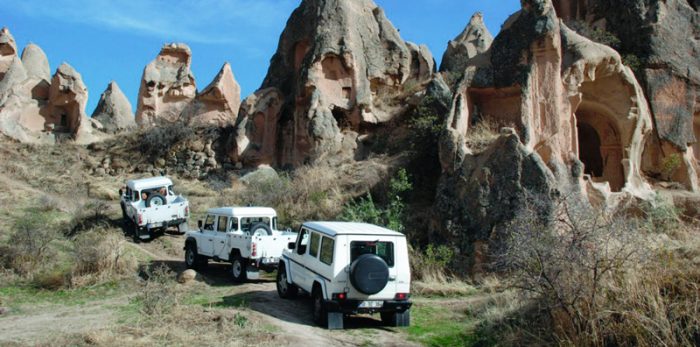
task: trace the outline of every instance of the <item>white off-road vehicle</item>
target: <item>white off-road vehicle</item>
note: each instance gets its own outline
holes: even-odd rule
[[[168,177],[152,177],[143,179],[129,180],[124,188],[120,189],[122,215],[133,236],[135,242],[148,238],[152,238],[155,231],[162,231],[171,226],[177,226],[180,233],[187,231],[187,223],[189,216],[189,203],[183,196],[174,194],[173,183]]]
[[[301,289],[312,296],[313,317],[317,324],[333,329],[342,329],[344,316],[349,314],[370,313],[380,313],[383,323],[392,326],[408,326],[410,322],[410,309],[412,304],[409,299],[411,277],[406,239],[403,234],[375,225],[362,223],[328,222],[306,222],[301,227],[296,243],[290,244],[283,254],[278,267],[277,282],[277,291],[281,298],[294,298]]]
[[[208,210],[205,222],[199,221],[199,230],[187,232],[187,238],[185,244],[185,261],[188,268],[194,268],[206,265],[209,259],[228,262],[232,264],[231,273],[235,282],[242,282],[248,279],[259,279],[259,269],[271,272],[276,268],[283,250],[296,239],[296,233],[290,232],[282,232],[277,230],[277,215],[274,209],[263,207],[222,207]]]

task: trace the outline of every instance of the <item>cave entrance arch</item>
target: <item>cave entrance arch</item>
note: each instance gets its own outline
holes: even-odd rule
[[[625,177],[623,163],[623,149],[620,132],[613,120],[604,113],[591,108],[581,107],[576,111],[578,147],[579,158],[585,165],[584,173],[590,175],[593,182],[608,182],[612,191],[617,192],[621,191],[625,184]]]

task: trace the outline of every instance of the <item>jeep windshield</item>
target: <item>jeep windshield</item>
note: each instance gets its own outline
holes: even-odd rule
[[[384,260],[390,268],[394,266],[394,247],[393,242],[381,241],[352,241],[350,249],[351,255],[351,262],[353,262],[362,255],[367,254],[375,254]]]

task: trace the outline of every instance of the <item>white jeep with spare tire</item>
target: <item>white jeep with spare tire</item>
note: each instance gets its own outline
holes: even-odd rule
[[[383,323],[392,326],[409,326],[411,303],[409,299],[411,277],[406,239],[403,234],[375,225],[363,223],[329,222],[306,222],[301,227],[297,240],[284,251],[278,267],[277,281],[277,291],[281,298],[294,298],[301,289],[311,295],[314,321],[321,326],[326,326],[330,329],[342,329],[345,314],[380,313]]]
[[[222,207],[209,209],[205,220],[198,222],[199,230],[187,232],[185,247],[185,263],[188,268],[196,268],[206,265],[209,259],[231,263],[231,273],[235,282],[242,282],[248,279],[259,279],[259,270],[273,272],[276,268],[283,250],[296,239],[297,234],[289,231],[283,232],[277,230],[277,215],[275,209],[264,207]]]
[[[153,177],[141,179],[129,180],[124,187],[119,190],[121,210],[127,229],[132,235],[135,242],[139,242],[141,239],[152,238],[155,232],[162,231],[171,226],[177,226],[179,232],[184,233],[188,228],[187,222],[189,217],[189,202],[181,195],[176,195],[173,189],[173,181],[166,177]]]

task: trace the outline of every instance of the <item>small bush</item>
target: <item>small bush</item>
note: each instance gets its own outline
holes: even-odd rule
[[[92,231],[79,236],[74,240],[72,279],[72,286],[78,286],[96,283],[107,280],[112,280],[116,277],[135,273],[137,266],[137,262],[134,257],[126,253],[124,238],[117,234],[100,231]]]
[[[158,266],[152,269],[147,269],[145,274],[147,278],[144,282],[143,286],[138,290],[138,294],[133,299],[134,302],[140,305],[141,312],[149,316],[164,316],[171,312],[180,305],[180,301],[181,293],[176,285],[175,274],[165,266]]]
[[[403,224],[405,205],[402,195],[412,189],[412,185],[409,179],[405,169],[400,169],[397,173],[395,177],[390,180],[388,193],[389,201],[386,207],[381,208],[376,205],[370,194],[355,201],[347,203],[339,218],[345,221],[365,222],[385,226],[390,229],[403,232],[404,228]]]
[[[184,141],[192,138],[195,134],[194,130],[189,126],[183,123],[175,123],[151,128],[141,133],[139,138],[138,151],[144,155],[150,161],[164,157],[172,147]]]
[[[111,206],[106,202],[99,200],[90,200],[76,209],[71,220],[65,229],[64,235],[68,237],[73,237],[83,232],[95,229],[104,228],[110,226],[110,219],[107,214]]]
[[[37,211],[30,211],[17,220],[13,226],[13,230],[6,245],[2,247],[0,254],[0,260],[3,267],[10,269],[23,276],[31,275],[55,255],[55,251],[50,245],[55,241],[61,238],[60,233],[56,231],[52,217],[48,214]]]
[[[654,200],[642,203],[641,208],[644,215],[644,226],[647,231],[655,233],[674,235],[677,232],[682,228],[682,222],[680,216],[680,210],[671,203],[664,200],[661,196],[657,194]]]

